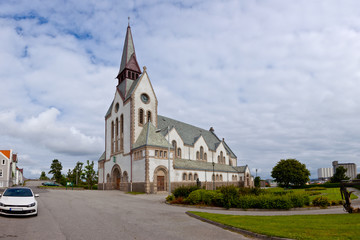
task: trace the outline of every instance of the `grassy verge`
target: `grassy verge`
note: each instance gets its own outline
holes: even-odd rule
[[[360,233],[360,214],[344,214],[322,215],[303,215],[281,216],[239,216],[190,211],[194,214],[207,219],[227,225],[243,229],[264,235],[295,239],[325,240],[332,239],[359,239]]]
[[[323,190],[318,190],[316,191],[321,192],[321,195],[316,195],[310,196],[310,201],[319,196],[325,196],[331,201],[333,201],[342,200],[340,190],[340,188],[327,188]],[[267,191],[274,192],[285,191],[281,188],[272,188],[270,189],[265,190]],[[300,192],[305,194],[306,193],[305,189],[292,189],[286,191]],[[351,199],[357,199],[358,197],[356,195],[352,194],[351,197]]]

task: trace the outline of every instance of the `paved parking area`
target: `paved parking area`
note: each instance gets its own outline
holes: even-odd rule
[[[166,195],[131,195],[118,191],[83,191],[61,190],[45,190],[35,189],[41,195],[38,199],[39,205],[39,215],[36,217],[18,218],[0,217],[0,239],[81,239],[94,240],[104,239],[108,240],[115,239],[169,239],[173,240],[180,239],[249,239],[241,235],[209,224],[190,217],[185,214],[186,209],[167,205],[163,202]]]

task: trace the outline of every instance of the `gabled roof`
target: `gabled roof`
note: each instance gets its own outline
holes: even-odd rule
[[[11,154],[11,150],[0,150],[1,153],[3,153],[3,155],[9,159],[10,159]]]
[[[106,157],[105,152],[101,155],[101,156],[98,161],[106,160],[105,159]]]
[[[122,72],[125,68],[130,69],[137,72],[141,72],[136,58],[135,49],[131,32],[131,29],[129,25],[127,28],[127,30],[124,44],[123,51],[121,61],[120,69],[118,75]]]
[[[184,159],[175,159],[174,162],[174,168],[176,169],[191,170],[200,170],[213,171],[213,167],[212,162],[197,161]],[[244,173],[247,166],[243,166],[235,167],[228,165],[215,163],[214,167],[214,171],[228,172],[237,173]]]
[[[188,145],[193,146],[197,139],[201,136],[203,137],[206,143],[210,150],[215,151],[221,142],[221,140],[212,132],[208,130],[203,129],[172,119],[159,115],[158,114],[158,119],[157,123],[159,129],[164,129],[161,133],[165,136],[167,133],[167,126],[174,127],[184,142],[184,144]],[[229,153],[232,158],[236,158],[236,156],[226,144],[224,144],[225,150]]]
[[[133,146],[133,149],[139,148],[144,146],[148,146],[161,147],[168,148],[169,144],[168,142],[160,132],[158,134],[155,127],[151,122],[147,122],[143,127],[143,128],[139,136]],[[171,149],[173,147],[171,146],[170,146]]]

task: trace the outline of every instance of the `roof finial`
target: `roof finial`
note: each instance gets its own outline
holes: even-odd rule
[[[128,16],[128,27],[130,27],[130,16]]]

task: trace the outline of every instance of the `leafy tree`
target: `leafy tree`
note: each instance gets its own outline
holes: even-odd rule
[[[43,180],[49,180],[49,179],[46,175],[45,171],[42,171],[41,174],[40,178],[38,179]]]
[[[256,178],[255,176],[254,183],[255,187],[260,187],[260,183],[261,179],[258,175]]]
[[[84,180],[85,180],[88,185],[89,189],[92,189],[93,185],[96,184],[98,180],[97,173],[94,169],[94,161],[91,162],[91,165],[89,160],[87,160],[87,165],[85,167],[83,176],[82,176]]]
[[[337,183],[342,181],[343,180],[349,180],[350,178],[346,176],[347,169],[342,166],[338,166],[340,167],[337,167],[333,176],[331,177],[330,182],[333,183]]]
[[[355,179],[360,179],[360,174],[357,174],[357,178]]]
[[[53,180],[54,178],[56,182],[60,183],[62,179],[62,177],[63,177],[61,172],[62,168],[62,164],[61,163],[58,159],[54,159],[52,163],[50,168],[51,170],[47,173],[52,174],[53,174]]]
[[[294,159],[289,159],[285,160],[281,159],[273,169],[271,173],[271,175],[277,183],[286,187],[288,187],[291,185],[297,186],[301,186],[305,184],[309,179],[310,173],[305,164],[300,163],[298,160]]]
[[[84,173],[82,167],[83,167],[83,163],[78,161],[76,164],[75,168],[73,170],[73,177],[75,181],[74,181],[76,184],[77,186],[79,183],[80,178],[82,177]]]

